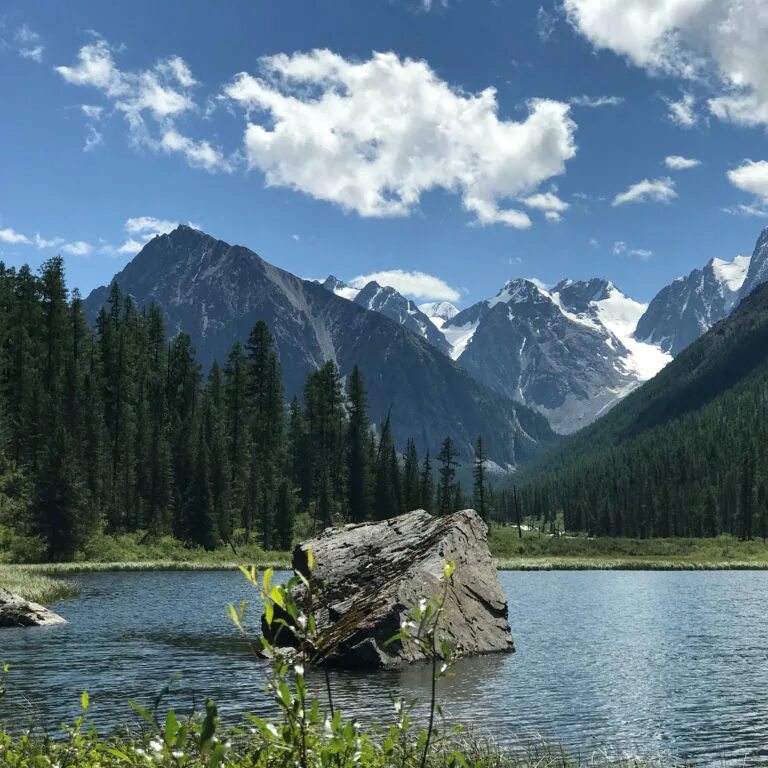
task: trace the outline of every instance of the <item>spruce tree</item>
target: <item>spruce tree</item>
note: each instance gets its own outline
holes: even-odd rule
[[[371,449],[371,427],[367,410],[367,397],[361,374],[357,365],[352,368],[348,385],[349,420],[347,428],[346,443],[347,515],[352,522],[363,522],[371,517],[370,504],[371,469],[370,465]]]
[[[482,437],[478,436],[476,441],[473,471],[474,488],[473,501],[476,510],[483,520],[487,521],[486,497],[485,476],[485,457],[483,449]]]
[[[443,516],[449,515],[456,500],[456,490],[454,486],[456,471],[458,451],[454,447],[451,437],[445,437],[438,458],[440,464],[439,475],[439,483],[437,491],[437,507],[438,515]]]

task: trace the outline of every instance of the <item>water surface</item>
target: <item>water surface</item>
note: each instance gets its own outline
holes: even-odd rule
[[[532,733],[544,733],[584,755],[601,748],[649,756],[664,755],[704,765],[725,761],[768,766],[768,572],[612,572],[506,572],[499,574],[508,597],[517,654],[462,661],[452,677],[439,685],[446,713],[508,744]],[[182,710],[201,705],[206,696],[213,698],[231,723],[244,711],[267,713],[271,707],[263,692],[263,671],[226,616],[226,603],[247,600],[251,605],[251,626],[257,626],[259,611],[254,592],[238,572],[135,572],[80,575],[81,597],[54,606],[70,623],[59,627],[0,631],[0,658],[11,661],[10,699],[0,703],[0,719],[20,725],[27,716],[50,728],[77,715],[80,691],[90,691],[92,720],[105,728],[130,719],[129,698],[148,703],[174,673],[183,675],[169,701]],[[422,666],[395,673],[334,673],[335,698],[341,707],[363,719],[385,722],[392,716],[392,697],[427,699],[429,674]]]

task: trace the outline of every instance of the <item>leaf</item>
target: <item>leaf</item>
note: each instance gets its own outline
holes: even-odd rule
[[[174,745],[179,726],[174,710],[169,710],[166,716],[165,728],[164,731],[166,743],[171,746]]]
[[[214,702],[210,700],[206,700],[206,715],[201,729],[200,742],[201,751],[209,745],[215,734],[218,722],[218,710]]]
[[[81,702],[81,707],[84,712],[88,710],[89,704],[89,695],[87,691],[83,691],[81,695],[80,704]]]
[[[242,627],[239,615],[235,607],[231,603],[227,605],[230,617],[235,626],[242,631]]]
[[[265,592],[269,592],[272,578],[273,574],[273,570],[271,567],[264,570],[263,581],[263,588]]]
[[[314,557],[312,549],[308,547],[307,552],[307,566],[310,571],[314,568]]]
[[[274,605],[271,603],[266,603],[264,611],[265,613],[265,619],[267,626],[271,626],[273,620],[274,614]]]

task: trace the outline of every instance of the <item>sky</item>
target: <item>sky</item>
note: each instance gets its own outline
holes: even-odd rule
[[[0,257],[7,265],[38,265],[59,252],[65,259],[69,284],[85,293],[111,279],[152,236],[186,222],[220,239],[248,246],[270,262],[306,278],[333,275],[350,282],[374,275],[419,301],[447,299],[462,307],[495,294],[512,277],[534,277],[546,283],[603,276],[640,301],[648,301],[664,284],[715,257],[728,259],[751,250],[768,217],[768,8],[764,0],[480,0],[221,0],[133,0],[130,4],[84,1],[5,0],[0,12]]]

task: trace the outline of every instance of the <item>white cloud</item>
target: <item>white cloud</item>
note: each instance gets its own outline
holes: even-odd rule
[[[87,256],[93,252],[93,246],[86,242],[82,241],[74,241],[76,242],[66,243],[61,246],[61,251],[70,255],[79,256]]]
[[[668,117],[671,122],[679,127],[688,129],[693,128],[699,123],[699,116],[696,110],[696,99],[691,93],[684,93],[681,99],[677,101],[667,99],[663,99],[667,105],[668,109]]]
[[[152,237],[158,234],[166,234],[178,227],[178,222],[174,221],[160,219],[150,216],[141,216],[127,219],[124,226],[125,231],[130,234],[140,234],[143,236]]]
[[[615,96],[598,96],[594,97],[586,95],[572,97],[568,102],[574,106],[590,108],[598,108],[608,106],[617,106],[623,104],[625,100],[623,97]]]
[[[561,214],[569,208],[569,204],[564,201],[551,191],[544,193],[539,193],[520,199],[524,204],[530,208],[542,211],[546,219],[553,222],[557,222],[561,220]]]
[[[536,29],[538,37],[542,43],[546,43],[553,34],[556,21],[556,18],[554,14],[549,12],[542,6],[540,6],[537,13],[536,22]]]
[[[167,153],[179,152],[183,154],[191,166],[199,167],[211,172],[216,171],[230,171],[232,168],[229,162],[220,151],[215,148],[206,140],[196,141],[182,135],[172,127],[164,132],[159,146]]]
[[[100,249],[102,253],[109,255],[132,255],[138,253],[146,244],[150,240],[158,235],[167,234],[179,226],[179,222],[161,219],[151,216],[129,217],[125,222],[124,227],[127,237],[124,243],[117,247],[107,244]]]
[[[671,170],[681,170],[690,169],[701,165],[701,161],[697,159],[689,158],[677,155],[670,155],[665,158],[664,162],[667,168]]]
[[[350,282],[353,287],[360,289],[373,280],[381,285],[391,287],[403,294],[422,300],[435,300],[458,301],[461,294],[438,277],[417,271],[407,271],[399,269],[376,272],[356,277]]]
[[[26,25],[22,25],[16,31],[14,35],[14,41],[18,53],[21,57],[33,60],[38,63],[42,63],[45,47],[40,41],[40,35],[32,30]]]
[[[763,218],[768,218],[768,205],[762,206],[758,204],[740,204],[734,207],[726,207],[722,209],[725,212],[732,215],[751,216]]]
[[[759,161],[745,160],[742,165],[727,172],[727,176],[730,182],[739,189],[752,194],[768,203],[768,161]]]
[[[425,62],[399,58],[395,53],[375,53],[368,61],[354,62],[327,50],[274,56],[261,59],[262,76],[240,73],[226,89],[226,97],[248,111],[250,118],[244,138],[248,164],[265,172],[267,185],[289,187],[366,216],[407,216],[419,203],[422,193],[438,187],[460,193],[465,209],[473,213],[480,224],[502,223],[523,229],[532,223],[526,213],[504,206],[509,199],[532,193],[542,182],[564,172],[566,161],[576,154],[573,123],[566,103],[548,100],[530,100],[527,117],[522,121],[499,120],[495,89],[489,88],[478,94],[464,94],[440,79]]]
[[[647,249],[637,248],[629,248],[626,242],[622,241],[615,241],[612,250],[614,256],[628,256],[638,258],[644,261],[646,261],[652,257],[653,252]]]
[[[589,245],[595,248],[599,248],[601,246],[600,245],[599,241],[594,238],[590,238]]]
[[[50,239],[45,239],[38,233],[36,233],[33,240],[35,246],[40,249],[56,248],[60,246],[65,242],[63,238],[57,237]]]
[[[292,234],[290,237],[292,241],[299,242],[301,238],[300,237],[298,234]]]
[[[11,228],[0,229],[0,242],[11,244],[30,244],[31,241],[24,235]]]
[[[130,72],[121,70],[115,62],[113,51],[105,40],[98,39],[80,48],[76,66],[56,66],[56,71],[70,84],[95,88],[102,92],[116,110],[124,115],[133,141],[156,151],[168,153],[180,153],[190,165],[208,170],[230,171],[230,163],[208,141],[192,139],[180,133],[175,124],[177,118],[196,109],[192,92],[197,83],[185,61],[176,55],[160,60],[152,68]],[[83,111],[91,121],[101,119],[101,107],[83,105]],[[101,142],[101,135],[92,125],[85,149],[91,149]],[[157,134],[147,122],[147,117],[153,120]]]
[[[569,22],[597,48],[610,49],[653,74],[670,74],[694,81],[709,89],[712,94],[707,103],[710,112],[720,119],[746,125],[768,125],[768,32],[768,4],[763,0],[563,0]]]
[[[677,197],[674,181],[668,177],[653,180],[645,179],[635,184],[631,185],[623,192],[616,195],[612,203],[614,207],[624,204],[638,202],[652,201],[657,202],[668,202]]]

